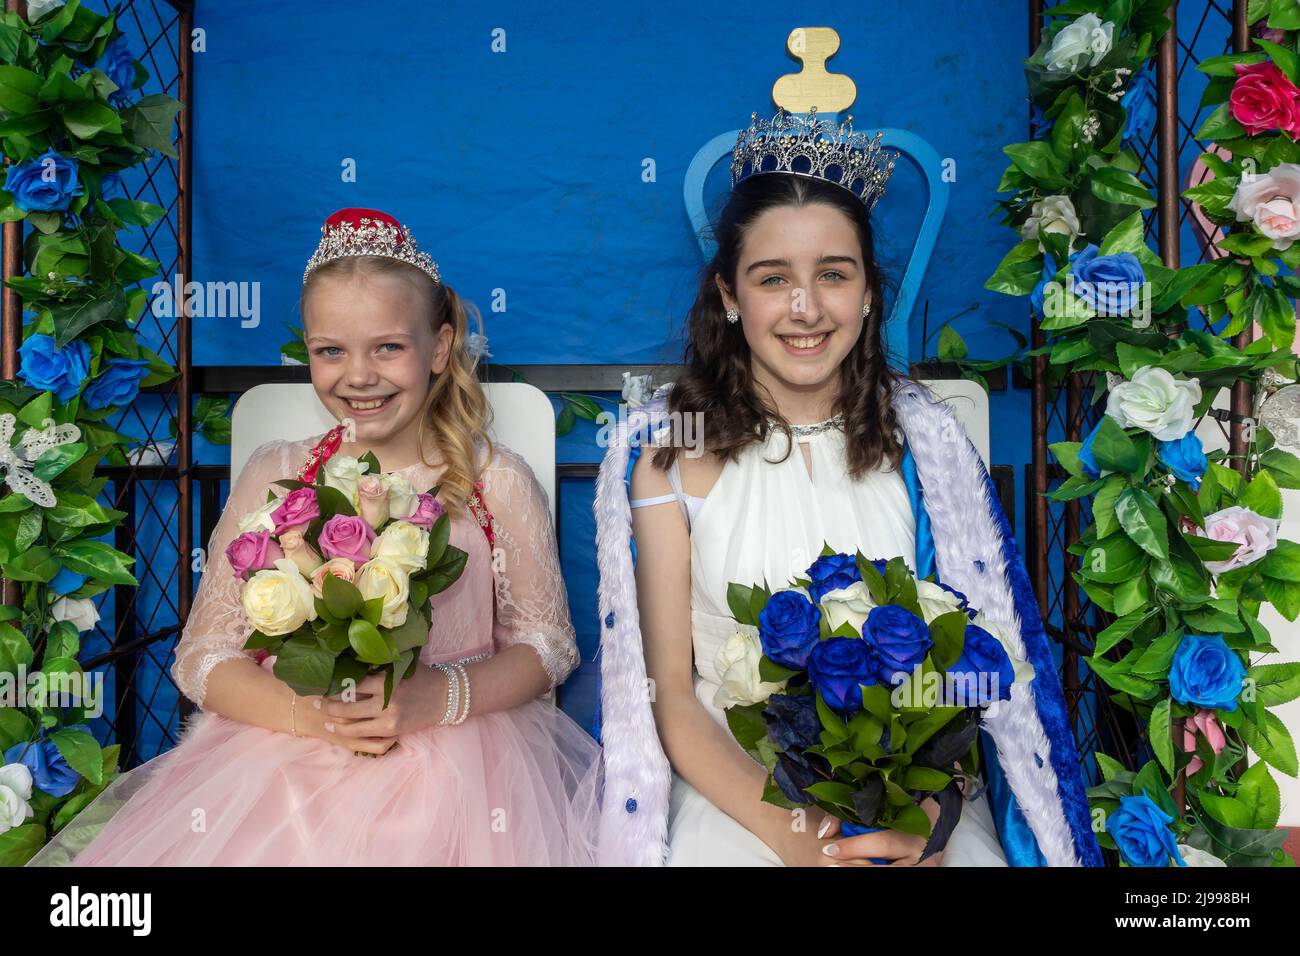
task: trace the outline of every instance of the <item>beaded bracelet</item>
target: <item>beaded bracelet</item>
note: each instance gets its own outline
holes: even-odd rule
[[[471,701],[471,689],[467,671],[463,663],[457,661],[454,666],[458,672],[464,691],[464,699],[463,710],[453,722],[458,725],[463,723],[469,716]]]
[[[460,710],[460,675],[454,671],[454,665],[440,664],[436,667],[444,676],[447,682],[447,708],[440,723],[442,725],[453,723],[453,718]]]

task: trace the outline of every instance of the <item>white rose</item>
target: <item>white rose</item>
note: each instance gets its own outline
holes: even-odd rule
[[[28,0],[27,7],[28,23],[34,23],[39,20],[47,14],[65,5],[65,0]]]
[[[54,621],[69,621],[74,624],[78,632],[83,632],[93,629],[100,618],[94,601],[90,598],[72,599],[65,597],[61,597],[51,606],[51,614]]]
[[[1227,559],[1204,562],[1206,569],[1216,575],[1254,563],[1262,558],[1277,545],[1280,520],[1266,517],[1242,506],[1233,506],[1205,516],[1205,530],[1195,529],[1196,534],[1213,540],[1239,543],[1238,549]]]
[[[819,604],[831,633],[847,621],[860,635],[868,614],[876,605],[872,599],[865,583],[859,580],[848,587],[825,592]]]
[[[652,391],[652,375],[647,374],[634,376],[629,372],[625,371],[621,374],[623,379],[622,397],[629,407],[634,408],[645,404]]]
[[[766,699],[783,688],[784,682],[763,682],[759,675],[759,663],[762,653],[757,628],[737,624],[738,630],[719,647],[714,662],[720,685],[714,697],[714,706],[724,709],[731,706],[757,703]]]
[[[408,574],[424,570],[429,544],[429,533],[417,526],[406,521],[394,521],[388,525],[382,533],[376,537],[371,547],[371,558],[388,558],[403,568]]]
[[[408,609],[409,593],[409,576],[405,569],[390,557],[377,557],[363,565],[358,572],[355,584],[365,600],[380,598],[384,601],[379,625],[390,628],[397,627],[405,623]]]
[[[1049,49],[1045,55],[1045,66],[1049,71],[1075,73],[1086,61],[1089,66],[1096,66],[1112,48],[1115,23],[1102,20],[1095,13],[1087,13],[1069,24],[1056,34]]]
[[[418,508],[419,497],[414,487],[408,479],[400,475],[394,474],[388,474],[388,503],[389,517],[395,519],[403,519],[408,518],[414,514]]]
[[[35,815],[29,803],[32,795],[33,780],[30,770],[22,763],[13,763],[0,767],[0,833],[22,825],[26,819]]]
[[[328,459],[325,465],[323,482],[325,486],[335,488],[344,494],[355,509],[359,509],[359,495],[358,490],[360,479],[369,470],[369,463],[364,463],[351,456],[336,454]]]
[[[258,631],[270,636],[278,636],[291,633],[317,616],[311,586],[291,559],[281,558],[275,561],[275,570],[265,569],[257,571],[245,585],[241,597],[242,606],[249,621]]]
[[[258,509],[243,516],[238,523],[239,531],[248,532],[263,530],[275,531],[275,522],[271,517],[271,513],[281,505],[283,500],[279,497],[275,497]]]
[[[953,593],[941,587],[937,584],[923,579],[918,579],[916,583],[918,600],[922,613],[922,617],[926,624],[931,623],[935,618],[961,609],[961,602]]]
[[[1047,197],[1034,203],[1031,209],[1031,215],[1021,226],[1021,240],[1039,240],[1040,228],[1044,234],[1057,233],[1066,235],[1070,249],[1081,231],[1081,225],[1076,212],[1070,199],[1062,194]],[[1044,251],[1043,243],[1039,241],[1039,250]]]
[[[1177,847],[1184,862],[1189,867],[1226,867],[1226,862],[1218,857],[1206,851],[1184,844],[1178,844]]]
[[[1177,379],[1168,371],[1159,367],[1143,366],[1137,370],[1129,381],[1123,382],[1111,389],[1108,397],[1106,411],[1122,427],[1135,427],[1145,430],[1158,439],[1169,441],[1179,439],[1193,427],[1195,406],[1202,396],[1200,384],[1194,379]]]
[[[1008,637],[1001,627],[995,624],[982,611],[978,611],[971,623],[986,631],[999,642],[1012,664],[1014,675],[1014,682],[1020,684],[1028,684],[1034,679],[1035,673],[1033,665],[1026,660],[1018,657],[1014,652]]]
[[[1282,162],[1264,174],[1243,175],[1229,205],[1239,221],[1252,221],[1259,232],[1273,240],[1275,249],[1286,250],[1300,234],[1300,165]]]

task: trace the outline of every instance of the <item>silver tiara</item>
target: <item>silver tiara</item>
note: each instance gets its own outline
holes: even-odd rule
[[[328,262],[350,256],[380,256],[399,260],[414,266],[429,275],[437,285],[441,283],[437,264],[427,252],[418,251],[410,229],[405,226],[398,227],[384,220],[362,216],[355,222],[345,220],[335,223],[328,222],[322,226],[322,237],[316,250],[308,261],[303,278],[304,285],[314,269]]]
[[[815,106],[805,114],[788,113],[779,108],[772,120],[759,120],[757,112],[752,114],[750,127],[740,133],[733,154],[731,177],[732,187],[753,176],[772,173],[792,174],[818,178],[849,190],[871,209],[882,195],[900,153],[883,150],[880,143],[884,132],[878,131],[874,137],[851,130],[852,115],[837,126],[832,120],[818,120]]]

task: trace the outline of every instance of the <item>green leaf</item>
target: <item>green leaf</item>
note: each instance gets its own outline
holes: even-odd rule
[[[446,551],[450,535],[450,517],[445,511],[434,522],[430,529],[429,536],[429,544],[426,556],[426,568],[432,569],[438,566]]]
[[[1155,613],[1151,608],[1132,612],[1115,621],[1098,633],[1093,654],[1099,658],[1122,641],[1129,638],[1139,627]]]
[[[1256,322],[1275,347],[1287,351],[1291,349],[1295,334],[1296,317],[1295,308],[1285,294],[1278,288],[1256,283],[1246,303],[1247,319]]]
[[[1280,519],[1282,515],[1282,501],[1279,488],[1269,472],[1260,470],[1247,487],[1240,500],[1241,506],[1248,508],[1267,518]]]
[[[349,641],[358,659],[367,664],[378,665],[389,663],[393,656],[378,629],[367,620],[354,620],[349,623],[348,630]]]
[[[1036,240],[1028,240],[1018,244],[1009,251],[993,274],[985,283],[985,289],[1014,296],[1025,296],[1030,294],[1040,281],[1043,266],[1042,257]]]
[[[55,556],[62,561],[65,567],[77,573],[87,575],[109,584],[135,585],[139,582],[127,569],[135,560],[101,541],[71,541],[56,547],[54,551]]]
[[[37,96],[43,83],[42,78],[32,71],[17,66],[5,65],[0,67],[0,111],[10,115],[31,113],[38,107]]]
[[[81,139],[91,139],[103,132],[118,133],[122,131],[121,118],[113,109],[104,104],[92,100],[76,103],[62,112],[63,123],[72,135]]]
[[[1114,510],[1120,493],[1129,486],[1122,478],[1114,477],[1106,482],[1093,498],[1093,520],[1098,540],[1108,537],[1119,527]]]
[[[1261,466],[1268,469],[1273,476],[1276,483],[1282,488],[1295,489],[1300,489],[1300,458],[1291,453],[1279,448],[1271,448],[1259,457]]]
[[[1265,724],[1264,728],[1248,722],[1244,723],[1241,732],[1246,743],[1260,758],[1287,775],[1293,777],[1297,776],[1297,757],[1294,743],[1288,730],[1280,717],[1270,711],[1264,711]]]
[[[1102,418],[1093,443],[1093,455],[1100,469],[1128,474],[1137,473],[1144,463],[1136,445],[1133,440],[1111,416],[1107,415]]]
[[[1148,725],[1148,733],[1152,748],[1161,765],[1172,778],[1174,771],[1174,756],[1170,722],[1170,714],[1171,698],[1164,698],[1153,708]]]
[[[332,574],[325,574],[322,586],[323,599],[331,615],[340,620],[347,620],[359,612],[364,601],[363,597],[355,585]]]
[[[180,102],[162,93],[144,97],[133,106],[124,110],[122,116],[127,132],[134,143],[138,146],[154,150],[173,159],[179,158],[173,144],[173,128],[176,117],[183,106]]]
[[[160,206],[144,201],[118,197],[107,201],[108,205],[118,217],[128,226],[148,227],[161,218],[165,212]]]
[[[103,758],[100,746],[94,737],[86,731],[74,728],[65,728],[50,734],[50,738],[66,761],[68,766],[93,784],[101,784],[103,777]]]
[[[1300,582],[1300,544],[1286,539],[1278,539],[1276,546],[1259,563],[1259,569],[1265,576],[1283,581]],[[1234,552],[1229,552],[1228,557]]]
[[[1262,706],[1272,708],[1300,697],[1300,663],[1292,662],[1270,664],[1258,664],[1249,669],[1248,676],[1254,683],[1256,696]]]
[[[1195,134],[1195,138],[1201,142],[1218,141],[1241,138],[1247,134],[1244,127],[1231,116],[1228,103],[1223,103],[1209,116]]]
[[[0,834],[0,867],[21,867],[34,856],[45,843],[46,827],[36,822],[19,826]]]
[[[1093,195],[1105,202],[1144,208],[1151,208],[1155,206],[1155,200],[1151,195],[1151,190],[1131,173],[1111,167],[1103,167],[1095,171],[1090,184]]]
[[[295,635],[286,640],[277,657],[273,669],[275,675],[302,696],[311,696],[323,694],[330,688],[335,669],[335,655],[324,648],[313,638]]]
[[[732,615],[738,623],[751,626],[758,627],[758,620],[751,612],[751,596],[752,588],[731,581],[727,589],[727,602]]]
[[[1238,781],[1237,799],[1249,812],[1249,820],[1243,826],[1255,829],[1272,829],[1278,825],[1281,807],[1281,798],[1279,786],[1272,778],[1265,763],[1261,761],[1251,764]]]
[[[1121,527],[1144,551],[1159,559],[1169,559],[1169,548],[1167,522],[1158,505],[1147,491],[1141,488],[1129,488],[1121,493],[1116,505],[1116,517]]]

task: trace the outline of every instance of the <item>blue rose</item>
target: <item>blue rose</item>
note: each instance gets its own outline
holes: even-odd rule
[[[781,750],[802,749],[820,743],[821,725],[812,695],[793,696],[786,694],[774,694],[767,700],[763,715],[768,731],[768,736],[775,746]]]
[[[764,654],[773,661],[786,667],[801,670],[806,669],[808,654],[820,638],[819,624],[822,612],[802,592],[790,590],[774,594],[759,614],[759,636]]]
[[[1177,440],[1158,442],[1158,455],[1172,474],[1191,485],[1194,490],[1198,490],[1201,479],[1208,467],[1208,461],[1205,455],[1201,441],[1193,429],[1189,431]]]
[[[145,360],[113,358],[105,369],[93,380],[84,393],[84,399],[88,408],[95,409],[129,405],[138,394],[140,382],[150,374],[149,363]]]
[[[808,663],[809,678],[815,690],[832,709],[844,713],[860,710],[862,706],[861,685],[876,685],[880,663],[874,648],[864,639],[840,637],[818,642],[809,656]]]
[[[64,596],[77,590],[85,583],[86,576],[74,572],[66,568],[62,568],[50,582],[49,586],[57,594]]]
[[[1134,141],[1144,140],[1149,133],[1155,121],[1156,109],[1155,85],[1152,76],[1152,69],[1149,64],[1131,78],[1120,103],[1127,113],[1122,136],[1123,144],[1128,145]]]
[[[23,763],[32,774],[34,786],[52,797],[62,797],[71,793],[81,776],[70,767],[52,740],[45,739],[17,744],[4,753],[4,763]],[[77,729],[90,731],[85,725],[79,725]]]
[[[974,700],[969,695],[962,703],[966,706],[986,706],[994,700],[1009,700],[1014,679],[1014,668],[1001,643],[986,630],[973,624],[968,624],[965,631],[963,649],[957,661],[948,668],[948,673],[956,675],[968,675],[966,681],[958,683],[958,693],[973,694]],[[993,695],[986,694],[985,690],[996,690]]]
[[[81,195],[84,190],[78,179],[78,165],[76,159],[66,158],[52,150],[19,165],[10,166],[6,178],[4,189],[13,194],[15,205],[25,212],[66,212],[74,198]]]
[[[104,73],[120,88],[111,98],[116,106],[126,99],[126,94],[132,87],[135,81],[134,57],[125,35],[120,35],[107,45],[103,55],[95,66]]]
[[[819,557],[806,572],[810,580],[809,593],[813,602],[820,602],[825,593],[848,587],[861,579],[856,563],[856,557],[844,554],[833,554]]]
[[[923,661],[933,644],[925,621],[909,610],[899,605],[889,604],[872,608],[867,617],[864,628],[864,637],[875,649],[879,662],[878,678],[882,682],[892,684],[900,682],[918,665]]]
[[[1106,832],[1112,837],[1123,860],[1131,866],[1148,867],[1166,867],[1171,856],[1179,866],[1187,866],[1177,847],[1175,836],[1168,825],[1173,819],[1148,797],[1144,788],[1142,796],[1124,796],[1120,798],[1120,807],[1109,815],[1106,822]]]
[[[67,402],[76,395],[88,373],[91,359],[91,349],[85,342],[74,341],[61,348],[56,348],[53,337],[43,334],[32,334],[19,349],[21,360],[19,373],[25,383],[34,388],[52,392],[63,402]]]
[[[1102,418],[1082,442],[1078,454],[1078,460],[1085,474],[1094,480],[1101,477],[1101,470],[1095,458],[1094,449],[1095,440],[1105,418]]]
[[[1090,244],[1072,258],[1073,292],[1099,315],[1118,316],[1130,314],[1134,304],[1134,297],[1145,278],[1140,262],[1132,253],[1125,252],[1099,257],[1097,245]]]
[[[778,754],[773,772],[773,779],[783,794],[793,803],[804,804],[813,802],[812,796],[805,792],[806,788],[826,778],[815,771],[809,757],[797,751],[787,751]]]
[[[1222,635],[1202,635],[1188,634],[1183,637],[1173,657],[1169,674],[1169,682],[1172,696],[1182,703],[1234,712],[1246,670],[1237,653],[1227,647]]]

